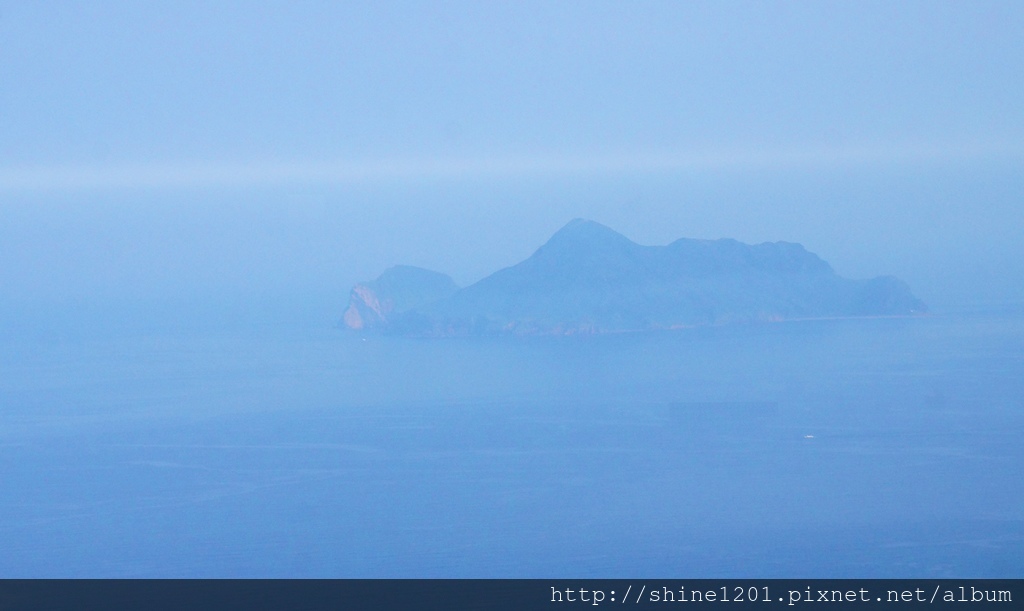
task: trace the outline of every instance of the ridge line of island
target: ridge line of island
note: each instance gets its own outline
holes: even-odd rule
[[[750,322],[769,322],[860,317],[899,317],[925,314],[928,306],[912,294],[907,284],[891,275],[854,281],[838,276],[829,264],[797,243],[769,242],[751,246],[731,239],[707,240],[681,238],[665,246],[643,246],[595,221],[575,219],[558,231],[529,258],[461,289],[449,275],[404,264],[389,268],[374,280],[355,284],[339,326],[354,331],[425,337],[504,334],[523,335],[560,335],[611,333],[684,328]]]

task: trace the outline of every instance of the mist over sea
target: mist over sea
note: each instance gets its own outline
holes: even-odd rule
[[[440,2],[33,2],[0,0],[0,577],[503,578],[1024,578],[1024,3],[1011,0],[776,2]],[[556,337],[562,330],[674,329]],[[509,329],[532,336],[458,336]]]
[[[698,328],[667,332],[571,337],[411,339],[350,335],[333,328],[215,330],[3,338],[0,353],[0,576],[13,577],[1020,577],[1024,569],[1024,308],[1004,307],[918,317],[804,321]]]

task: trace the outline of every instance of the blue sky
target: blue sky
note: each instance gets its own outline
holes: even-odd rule
[[[313,320],[330,319],[351,284],[398,262],[436,267],[465,283],[526,256],[560,225],[579,215],[597,219],[646,244],[688,237],[800,241],[851,277],[890,273],[906,278],[923,298],[939,305],[1024,298],[1021,197],[1024,156],[1024,8],[1018,2],[422,2],[398,3],[0,2],[0,245],[6,301],[19,304],[150,303],[176,299],[275,300]]]

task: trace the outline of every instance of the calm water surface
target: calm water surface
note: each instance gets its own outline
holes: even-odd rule
[[[1021,577],[1024,567],[1024,313],[1006,311],[906,319],[813,321],[584,338],[417,340],[349,337],[336,330],[146,335],[66,340],[3,341],[0,361],[0,573],[4,577],[650,577]]]

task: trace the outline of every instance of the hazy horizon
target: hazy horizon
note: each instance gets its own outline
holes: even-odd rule
[[[333,325],[352,283],[373,278],[392,264],[410,264],[446,272],[463,285],[524,259],[566,221],[579,216],[601,222],[642,244],[664,244],[681,237],[800,242],[848,277],[899,276],[936,311],[1024,299],[1024,259],[1020,245],[1024,122],[1020,104],[1024,48],[1018,35],[1024,10],[1010,2],[777,4],[769,3],[568,3],[486,7],[471,3],[393,4],[377,8],[312,3],[289,7],[188,3],[146,6],[113,2],[40,5],[0,2],[0,108],[5,135],[0,141],[0,272],[8,330],[25,314],[124,307],[144,318],[150,305],[171,309],[206,303],[223,319],[272,309],[274,320]]]
[[[0,481],[0,577],[515,577],[659,575],[686,577],[1020,577],[1024,559],[1024,492],[1020,477],[1024,366],[1024,3],[1007,1],[637,2],[300,2],[0,2],[0,451],[6,471]],[[642,245],[664,245],[681,238],[800,243],[848,279],[895,275],[930,307],[931,316],[710,326],[670,332],[572,337],[417,339],[348,335],[337,329],[352,286],[400,263],[442,271],[464,286],[526,258],[574,217],[596,220]]]

